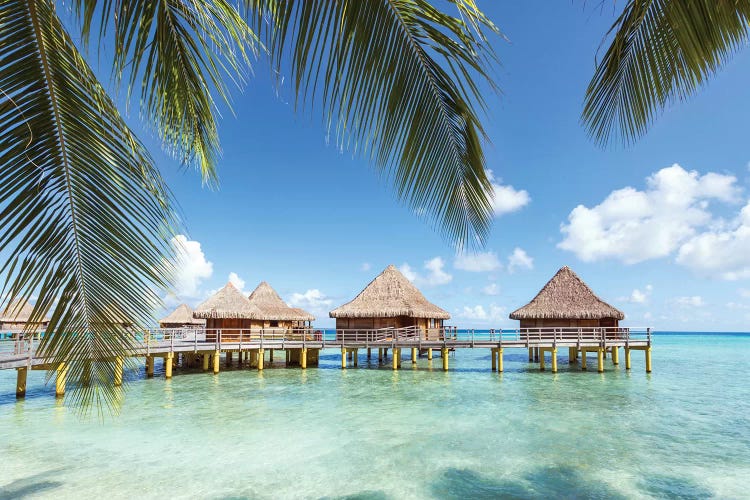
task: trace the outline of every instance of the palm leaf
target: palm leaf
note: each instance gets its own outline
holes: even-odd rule
[[[77,383],[68,396],[78,408],[114,408],[119,394],[113,386],[114,356],[125,356],[136,341],[122,323],[149,324],[159,291],[170,284],[172,250],[169,243],[174,221],[170,207],[171,197],[146,150],[130,131],[61,24],[51,0],[0,0],[0,125],[0,251],[6,257],[0,271],[7,303],[38,295],[31,320],[38,322],[51,311],[48,332],[40,347],[40,354],[49,356],[53,363],[66,362],[69,380]]]
[[[74,0],[82,20],[84,40],[88,41],[90,33],[96,25],[96,13],[100,14],[98,25],[101,38],[112,28],[117,49],[114,55],[114,73],[116,80],[127,79],[129,93],[140,86],[141,109],[147,124],[155,129],[166,148],[185,164],[194,164],[202,174],[204,181],[216,182],[215,169],[220,148],[216,121],[217,109],[213,96],[214,92],[228,105],[230,97],[226,81],[233,79],[238,86],[243,82],[243,70],[249,63],[249,54],[258,51],[257,40],[236,8],[224,0],[133,0],[125,1],[103,0]]]
[[[326,126],[336,134],[340,146],[362,151],[395,186],[398,198],[407,201],[418,211],[432,215],[446,235],[460,245],[482,243],[487,236],[491,219],[491,186],[486,175],[482,141],[486,138],[476,110],[484,108],[483,91],[496,89],[487,72],[495,59],[482,30],[498,31],[470,0],[450,0],[460,15],[455,17],[440,11],[424,0],[246,0],[251,25],[264,41],[278,73],[288,60],[297,103],[311,98],[323,107]],[[481,87],[475,77],[487,85]]]
[[[610,30],[611,42],[587,89],[582,119],[592,137],[600,143],[606,143],[614,136],[620,136],[625,143],[631,142],[643,135],[662,109],[672,101],[686,99],[705,83],[736,51],[747,43],[750,17],[750,0],[630,0]]]

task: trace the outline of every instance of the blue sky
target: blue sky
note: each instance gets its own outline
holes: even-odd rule
[[[231,277],[249,291],[266,279],[288,301],[315,312],[320,326],[332,325],[327,311],[354,297],[375,275],[391,262],[405,270],[427,297],[453,314],[450,323],[463,327],[515,327],[507,313],[528,302],[561,265],[570,265],[601,297],[626,312],[628,324],[667,330],[750,330],[750,206],[750,178],[747,127],[749,112],[750,50],[743,51],[697,96],[669,107],[644,139],[632,146],[601,149],[589,140],[579,121],[583,94],[594,69],[595,53],[614,16],[610,7],[602,11],[583,7],[583,2],[483,2],[479,3],[510,40],[492,39],[502,62],[497,74],[503,95],[488,97],[490,108],[485,124],[492,143],[485,150],[500,197],[490,239],[482,254],[457,258],[451,245],[394,198],[391,188],[378,177],[370,164],[328,141],[318,112],[296,113],[287,87],[277,93],[262,60],[245,90],[234,92],[234,115],[223,110],[220,131],[223,153],[219,168],[220,186],[216,191],[202,187],[198,175],[159,151],[159,143],[139,124],[136,110],[129,118],[149,146],[182,207],[188,249],[175,300],[196,304]]]

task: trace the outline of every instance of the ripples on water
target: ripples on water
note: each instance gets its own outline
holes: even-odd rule
[[[285,369],[278,363],[261,374],[253,370],[224,371],[218,375],[177,373],[170,382],[158,377],[148,380],[133,372],[121,416],[102,422],[84,422],[54,400],[54,385],[44,386],[44,372],[30,372],[27,400],[15,402],[15,371],[0,372],[0,499],[24,496],[59,498],[85,497],[320,498],[622,498],[643,497],[672,498],[747,497],[750,490],[750,386],[747,373],[750,356],[750,336],[657,336],[652,376],[644,373],[642,352],[633,351],[633,372],[607,364],[604,375],[568,367],[565,349],[559,350],[559,374],[539,373],[521,350],[505,350],[505,374],[491,373],[488,350],[461,350],[451,361],[451,372],[443,374],[439,360],[420,359],[415,370],[404,349],[403,369],[397,372],[361,357],[359,369],[339,370],[340,355],[332,350],[321,356],[321,369]]]

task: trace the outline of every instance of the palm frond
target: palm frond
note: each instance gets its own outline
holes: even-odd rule
[[[116,47],[114,65],[115,80],[128,79],[129,93],[140,87],[141,109],[147,123],[155,128],[166,148],[185,164],[193,164],[198,168],[206,182],[216,182],[215,166],[220,149],[216,117],[218,112],[213,96],[214,92],[229,105],[230,97],[227,81],[234,81],[239,87],[243,81],[243,72],[250,62],[249,55],[258,51],[257,39],[235,7],[225,0],[135,0],[125,1],[103,0],[74,0],[82,21],[84,40],[88,40],[91,31],[96,25],[96,13],[101,15],[98,22],[100,38],[113,28]]]
[[[582,120],[592,137],[602,145],[617,135],[627,144],[643,135],[662,109],[672,101],[687,98],[703,85],[740,48],[747,43],[750,17],[750,0],[630,0],[608,33],[611,42],[587,89]]]
[[[38,294],[30,322],[38,322],[49,313],[51,320],[39,352],[53,363],[65,362],[75,388],[67,393],[79,409],[116,407],[119,392],[113,385],[114,370],[113,357],[126,355],[136,340],[122,324],[148,325],[160,290],[169,286],[173,255],[169,240],[174,231],[171,197],[149,155],[130,130],[65,31],[50,0],[0,0],[0,16],[0,146],[0,251],[4,256],[0,277],[5,284],[6,301],[26,300]]]
[[[486,175],[482,141],[486,138],[476,110],[484,107],[483,91],[496,89],[489,72],[495,57],[485,38],[484,29],[497,33],[497,28],[483,15],[472,0],[449,0],[449,4],[458,9],[458,16],[448,15],[424,0],[246,0],[251,25],[265,43],[278,72],[288,62],[298,104],[311,97],[323,107],[326,127],[335,132],[340,147],[363,151],[395,186],[398,198],[409,202],[415,209],[432,216],[444,233],[460,245],[481,243],[487,236],[491,220],[491,185]]]

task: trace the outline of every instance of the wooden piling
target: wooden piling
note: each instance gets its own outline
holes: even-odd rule
[[[17,369],[16,398],[24,398],[26,394],[27,380],[27,367],[21,367]]]
[[[66,363],[60,363],[57,367],[56,371],[55,392],[56,397],[63,397],[66,391],[66,383],[67,373],[68,367]]]

